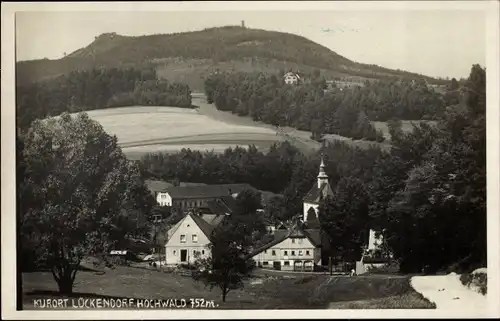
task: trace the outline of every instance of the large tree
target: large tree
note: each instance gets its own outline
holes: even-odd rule
[[[22,238],[35,248],[37,256],[51,270],[61,293],[71,293],[74,281],[81,261],[86,256],[98,256],[108,252],[113,246],[120,243],[129,237],[140,237],[146,235],[148,230],[148,215],[155,201],[146,188],[136,165],[127,160],[118,145],[116,137],[106,134],[101,125],[91,119],[84,113],[74,116],[64,113],[60,117],[34,121],[25,136],[23,150],[21,155],[24,165],[24,171],[19,188],[21,195],[20,214]]]
[[[327,197],[318,210],[318,215],[321,227],[328,235],[333,256],[342,258],[347,261],[359,260],[361,253],[362,247],[367,241],[367,231],[369,220],[369,197],[362,181],[358,179],[350,177],[345,177],[340,180],[337,185],[333,197]]]
[[[372,187],[372,216],[376,219],[378,226],[384,229],[388,244],[400,263],[401,270],[408,272],[420,271],[423,267],[432,272],[449,267],[458,272],[486,265],[486,173],[485,70],[475,64],[464,87],[465,93],[460,104],[448,108],[437,128],[423,125],[416,126],[412,133],[404,134],[397,130],[393,130],[393,145],[390,156],[385,159],[383,168],[375,177]]]
[[[249,277],[250,273],[254,267],[254,262],[248,259],[248,255],[250,250],[250,244],[245,234],[247,229],[243,224],[232,219],[227,219],[222,222],[214,231],[211,237],[211,244],[209,245],[210,253],[209,257],[197,259],[194,265],[196,270],[193,273],[193,278],[198,281],[202,282],[211,289],[218,287],[221,291],[222,302],[225,302],[227,294],[232,290],[243,287],[243,282],[245,278]]]

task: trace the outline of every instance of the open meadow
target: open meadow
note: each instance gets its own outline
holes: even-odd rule
[[[265,149],[275,142],[283,139],[273,130],[256,126],[248,126],[228,123],[206,116],[193,109],[189,109],[170,107],[137,106],[87,111],[89,116],[100,123],[109,134],[116,135],[119,143],[126,155],[131,158],[138,158],[145,153],[152,152],[164,152],[177,151],[183,148],[188,148],[200,150],[213,150],[219,153],[228,147],[242,146],[246,147],[250,144],[255,144],[258,148]]]
[[[25,309],[34,309],[34,299],[86,298],[143,299],[157,300],[201,298],[208,301],[213,300],[215,308],[230,309],[317,309],[332,308],[336,309],[353,308],[434,308],[435,306],[412,289],[408,277],[398,276],[361,276],[355,277],[319,275],[281,275],[260,273],[246,281],[243,289],[234,290],[229,293],[225,302],[221,302],[220,291],[217,287],[211,291],[202,284],[191,279],[191,277],[143,268],[118,266],[114,269],[106,269],[105,273],[98,273],[91,271],[79,271],[76,277],[74,291],[71,297],[61,297],[57,292],[57,286],[50,272],[23,273],[23,303]]]

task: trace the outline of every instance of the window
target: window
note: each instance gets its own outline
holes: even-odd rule
[[[301,256],[303,255],[303,251],[301,250],[299,250],[298,255]]]
[[[272,255],[275,256],[276,254],[275,250],[272,250]]]
[[[268,265],[268,261],[264,261],[263,264],[264,265]]]
[[[288,255],[288,251],[285,250],[284,253],[285,257],[286,256]]]
[[[264,250],[264,253],[267,254],[267,250]]]
[[[284,261],[284,265],[287,266],[291,265],[290,264],[290,262],[288,261]]]
[[[176,250],[173,250],[173,255],[176,255]]]
[[[186,235],[182,234],[181,236],[180,234],[180,242],[182,243],[186,243]]]
[[[295,251],[291,251],[291,255],[294,256],[295,256]]]
[[[204,249],[203,251],[202,249],[202,255],[206,254],[205,253]]]
[[[161,194],[161,199],[166,199],[166,195],[165,194]]]
[[[310,251],[308,249],[306,252],[306,255],[310,255]]]
[[[295,239],[292,239],[292,243],[295,244]]]
[[[192,237],[192,241],[193,243],[197,243],[198,239],[196,234],[193,234]]]

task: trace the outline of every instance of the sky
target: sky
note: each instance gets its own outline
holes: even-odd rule
[[[113,12],[81,12],[60,11],[16,12],[16,53],[18,61],[44,58],[57,59],[91,43],[97,35],[108,32],[115,32],[121,35],[135,36],[200,30],[204,28],[228,25],[239,25],[243,19],[247,27],[292,33],[300,35],[320,44],[351,60],[396,69],[400,69],[435,77],[467,77],[473,64],[478,63],[484,66],[486,58],[485,15],[484,11],[458,10],[372,10],[368,11],[338,10],[317,11],[217,11],[205,12],[201,11]]]

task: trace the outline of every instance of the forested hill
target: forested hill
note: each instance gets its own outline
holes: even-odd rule
[[[186,83],[193,88],[200,84],[190,83],[190,79],[200,78],[216,69],[242,71],[246,68],[257,69],[275,72],[281,69],[295,68],[307,72],[313,69],[321,69],[323,74],[330,76],[373,78],[424,78],[431,83],[437,83],[439,80],[417,74],[354,62],[317,43],[297,35],[279,32],[228,26],[205,29],[201,31],[131,37],[108,33],[97,36],[91,44],[57,60],[45,59],[17,62],[18,83],[32,82],[73,71],[98,67],[118,67],[124,65],[137,68],[143,65],[155,65],[160,75],[168,73],[170,79]],[[173,70],[183,69],[182,79],[172,79]]]

